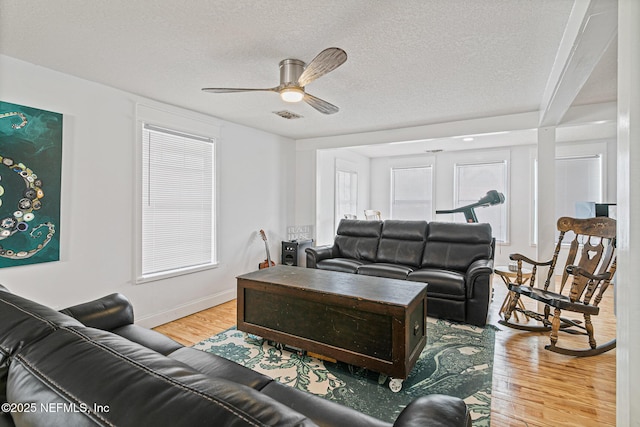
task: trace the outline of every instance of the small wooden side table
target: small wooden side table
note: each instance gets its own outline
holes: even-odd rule
[[[507,287],[507,289],[511,279],[515,279],[517,276],[517,271],[510,270],[508,266],[496,266],[494,270],[495,274],[501,277],[501,278]],[[509,290],[504,300],[499,311],[499,315],[502,316],[506,310],[510,302],[513,297],[513,293]],[[532,275],[532,270],[526,268],[522,268],[522,279],[524,284],[529,281]],[[518,300],[518,305],[521,309],[525,309],[524,305],[521,299]],[[516,321],[519,321],[519,319],[516,311],[513,312]],[[529,318],[525,313],[525,318],[529,321]]]

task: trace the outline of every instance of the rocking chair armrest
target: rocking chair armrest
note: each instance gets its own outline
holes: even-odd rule
[[[539,266],[546,266],[551,265],[552,261],[553,260],[550,260],[545,262],[541,262],[535,261],[523,255],[518,253],[514,253],[509,255],[510,260],[515,261],[522,261],[529,264]]]
[[[610,278],[610,272],[605,272],[601,274],[595,275],[589,272],[583,268],[579,266],[573,265],[568,265],[565,270],[570,274],[576,276],[583,276],[589,279],[600,281],[601,280],[606,280]]]

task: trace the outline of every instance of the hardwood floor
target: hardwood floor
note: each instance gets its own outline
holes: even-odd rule
[[[236,314],[236,299],[214,307],[213,307],[154,328],[157,331],[165,335],[186,346],[191,346],[209,337],[219,333],[235,325],[237,321]]]
[[[501,329],[496,334],[492,395],[491,427],[514,426],[532,427],[565,426],[615,426],[616,394],[616,350],[592,357],[580,358],[565,356],[547,351],[543,348],[549,341],[547,334],[520,331],[498,324],[499,317],[498,312],[506,293],[506,287],[498,277],[494,277],[494,295],[489,314],[489,323]],[[236,324],[236,301],[234,300],[155,328],[158,331],[185,345],[189,346],[220,332]],[[601,314],[593,318],[598,342],[604,342],[615,337],[616,321],[613,312],[613,290],[609,289],[601,305]],[[558,344],[570,347],[581,348],[587,346],[586,337],[561,333]],[[535,305],[527,303],[527,307],[533,309]]]

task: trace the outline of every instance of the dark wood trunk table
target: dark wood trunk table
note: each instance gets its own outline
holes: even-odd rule
[[[273,341],[330,357],[349,364],[370,369],[376,372],[398,379],[405,379],[415,364],[426,343],[426,284],[413,282],[306,268],[279,265],[246,274],[237,277],[238,330],[254,334]]]

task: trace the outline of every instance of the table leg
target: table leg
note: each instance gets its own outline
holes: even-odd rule
[[[519,299],[518,302],[519,307],[523,310],[527,310],[526,309],[522,300],[523,299]],[[529,316],[525,313],[523,312],[522,314],[524,315],[527,321],[531,320],[530,319]]]
[[[504,313],[508,307],[511,301],[512,297],[512,292],[508,290],[505,298],[500,309],[499,314],[502,317],[504,317]],[[512,313],[515,318],[516,321],[519,321],[517,311],[514,310]],[[519,306],[522,307],[522,301],[519,300]]]
[[[504,276],[500,276],[504,283],[507,288],[507,294],[504,300],[500,309],[499,314],[502,317],[504,317],[504,313],[508,307],[513,297],[513,292],[508,289],[509,282]],[[518,298],[518,307],[523,310],[527,310],[526,309],[522,300]],[[514,315],[516,321],[519,322],[519,318],[517,313],[518,312],[514,310],[512,314]],[[527,321],[531,320],[528,315],[523,313]],[[527,283],[527,279],[523,280],[523,284]]]

